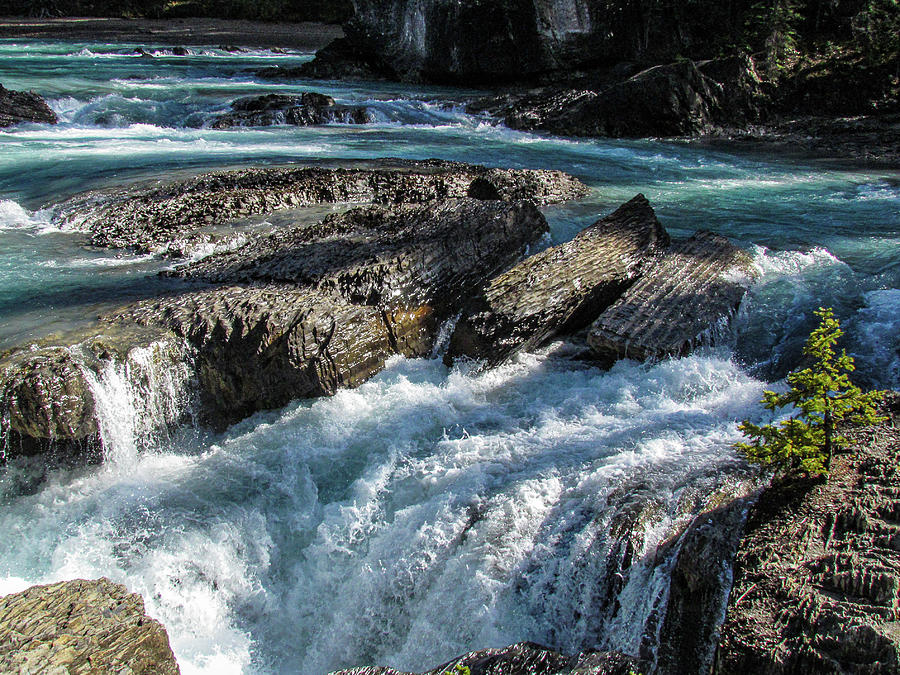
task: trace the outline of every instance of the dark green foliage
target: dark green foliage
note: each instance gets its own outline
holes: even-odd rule
[[[783,394],[765,390],[762,401],[766,409],[773,411],[790,405],[795,412],[790,418],[776,425],[757,425],[746,420],[738,426],[751,442],[734,444],[750,461],[764,465],[770,465],[785,473],[797,472],[813,475],[828,474],[833,450],[847,446],[847,439],[837,431],[836,425],[843,421],[855,424],[873,424],[884,419],[876,414],[875,406],[884,394],[879,391],[863,392],[849,380],[849,375],[855,368],[852,358],[843,349],[839,356],[833,347],[843,333],[830,308],[821,308],[815,312],[822,322],[810,335],[803,352],[812,365],[791,373],[786,377],[791,390]]]
[[[799,0],[762,0],[752,6],[747,22],[750,49],[763,49],[770,74],[774,74],[791,64],[798,55],[799,28],[803,17],[799,10]]]

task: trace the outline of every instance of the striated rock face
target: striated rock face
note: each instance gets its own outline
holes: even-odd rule
[[[39,95],[32,92],[23,92],[6,89],[0,84],[0,127],[5,127],[24,122],[35,122],[55,124],[58,120],[56,115]]]
[[[735,577],[715,664],[717,675],[757,673],[813,675],[855,673],[884,674],[900,672],[900,529],[900,476],[896,460],[900,449],[900,395],[890,392],[884,408],[890,416],[888,423],[847,432],[854,445],[848,453],[834,456],[829,481],[801,481],[775,485],[766,491],[753,509],[736,558]]]
[[[337,105],[332,97],[314,92],[306,92],[299,96],[272,94],[237,99],[231,104],[232,112],[219,116],[210,126],[216,129],[225,129],[240,126],[268,126],[282,124],[301,126],[321,125],[330,123],[365,124],[374,121],[374,117],[365,107],[357,106]]]
[[[677,242],[632,286],[591,325],[587,342],[601,360],[612,361],[625,357],[640,360],[683,354],[705,340],[715,337],[714,331],[730,318],[745,294],[754,273],[749,255],[719,235],[702,231],[686,240]]]
[[[471,113],[485,112],[502,119],[509,128],[524,130],[539,130],[567,136],[609,137],[688,136],[707,132],[715,126],[757,117],[761,113],[755,105],[758,94],[753,87],[752,66],[741,59],[706,62],[700,66],[689,61],[652,67],[619,82],[579,89],[553,87],[523,94],[507,94],[479,100],[468,106]]]
[[[0,671],[13,673],[69,673],[73,675],[96,673],[132,673],[136,675],[177,675],[180,671],[173,655],[165,629],[159,622],[147,616],[141,596],[127,592],[125,587],[102,578],[98,580],[77,580],[30,588],[22,592],[0,597]]]
[[[472,675],[631,675],[641,670],[637,659],[613,652],[586,652],[568,656],[531,642],[521,642],[507,647],[496,649],[486,649],[468,653],[432,670],[426,671],[421,675],[443,675],[448,672],[455,675],[458,666],[468,667]],[[338,671],[331,675],[413,675],[390,668],[367,666]]]
[[[668,245],[669,239],[646,198],[638,195],[613,213],[585,229],[572,240],[529,257],[511,269],[492,279],[485,290],[470,303],[458,322],[451,339],[447,359],[465,356],[483,360],[489,365],[494,365],[518,350],[536,347],[556,334],[576,331],[587,325],[618,298],[639,275],[643,267]]]
[[[421,161],[387,160],[378,168],[340,169],[310,168],[254,169],[207,174],[184,181],[109,193],[87,193],[73,198],[59,207],[57,219],[70,227],[90,233],[90,243],[95,246],[126,248],[144,252],[159,251],[172,245],[178,251],[209,238],[200,228],[225,223],[243,217],[314,204],[333,203],[373,203],[386,204],[419,203],[441,199],[466,197],[477,178],[476,197],[490,190],[491,198],[510,199],[528,198],[540,204],[567,200],[585,193],[587,188],[577,179],[557,171],[487,169],[481,166],[435,160]]]
[[[291,228],[258,238],[238,250],[213,256],[175,272],[180,276],[224,285],[211,289],[139,303],[107,320],[164,327],[196,346],[198,376],[207,413],[214,422],[232,422],[260,409],[280,406],[297,397],[332,394],[340,387],[354,387],[381,369],[389,355],[424,356],[430,351],[438,325],[493,274],[512,263],[547,230],[546,221],[533,204],[465,199],[424,206],[366,207],[331,216],[317,225]]]

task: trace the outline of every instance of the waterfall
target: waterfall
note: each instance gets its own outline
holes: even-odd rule
[[[95,403],[95,412],[105,461],[120,464],[134,463],[140,453],[159,449],[173,426],[193,409],[191,354],[187,344],[170,340],[157,340],[146,346],[131,349],[123,361],[112,359],[102,361],[99,371],[83,365],[82,370]]]

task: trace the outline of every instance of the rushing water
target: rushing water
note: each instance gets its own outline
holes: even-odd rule
[[[673,535],[713,495],[738,491],[744,467],[730,448],[738,418],[763,416],[756,402],[765,386],[795,364],[815,306],[834,305],[865,383],[900,387],[900,175],[721,152],[660,142],[568,140],[515,132],[463,114],[459,102],[473,92],[383,84],[320,82],[272,83],[256,79],[252,69],[274,64],[296,65],[309,55],[195,49],[190,56],[139,57],[129,45],[0,42],[0,83],[44,94],[62,119],[59,125],[23,125],[0,132],[0,347],[77,325],[103,304],[162,290],[155,272],[171,262],[79,247],[80,238],[51,226],[52,205],[81,190],[223,166],[323,162],[390,156],[463,160],[501,166],[564,169],[593,186],[587,200],[545,209],[555,241],[563,241],[639,191],[649,197],[664,225],[676,236],[702,227],[723,233],[751,251],[761,272],[725,346],[652,365],[621,362],[607,373],[570,359],[560,343],[483,374],[448,369],[437,359],[391,360],[384,372],[358,389],[256,415],[219,435],[189,425],[160,438],[156,422],[173,419],[190,407],[190,373],[159,354],[175,346],[155,345],[134,353],[128,365],[104,370],[91,384],[101,405],[105,461],[100,467],[53,472],[37,490],[23,492],[14,466],[0,476],[0,593],[66,578],[107,576],[144,595],[149,613],[165,623],[183,672],[322,672],[342,666],[376,663],[421,670],[470,649],[531,639],[569,652],[594,646],[636,652],[648,641],[647,618],[666,602],[665,566],[652,565],[655,546]],[[375,109],[375,125],[211,130],[204,126],[239,95],[311,90]]]

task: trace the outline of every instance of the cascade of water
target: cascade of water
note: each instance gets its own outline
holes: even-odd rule
[[[186,344],[169,340],[158,340],[147,346],[131,349],[124,361],[105,360],[98,371],[84,365],[82,369],[95,403],[95,411],[105,460],[116,464],[133,463],[141,451],[158,449],[171,427],[190,411],[193,401],[192,373],[190,351]]]

